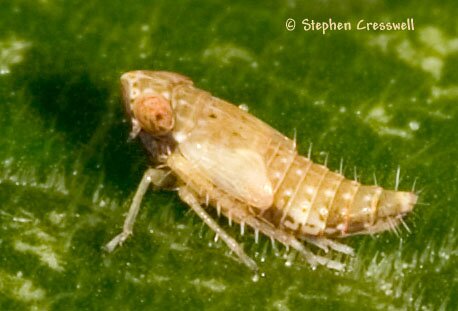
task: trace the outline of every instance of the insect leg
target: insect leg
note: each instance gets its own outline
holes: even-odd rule
[[[142,129],[138,120],[134,118],[132,118],[132,128],[130,133],[129,134],[129,139],[133,139],[132,140],[137,137],[137,135],[141,132],[141,128]]]
[[[354,255],[354,249],[346,245],[332,240],[324,237],[316,237],[309,236],[302,238],[308,243],[310,243],[322,249],[327,253],[329,248],[338,252],[348,255]]]
[[[140,207],[143,197],[151,183],[159,187],[164,179],[168,174],[166,171],[157,169],[149,168],[144,174],[141,180],[129,209],[129,211],[124,223],[123,231],[106,244],[105,248],[108,252],[112,252],[117,246],[122,244],[132,233],[136,217],[139,211]]]
[[[263,222],[256,218],[251,216],[247,216],[244,220],[250,226],[257,229],[261,232],[267,236],[279,241],[285,246],[289,246],[299,252],[309,264],[313,267],[320,265],[326,266],[332,269],[339,270],[344,270],[344,264],[331,259],[326,258],[315,254],[309,250],[298,240],[293,236],[288,233],[273,227],[268,224]]]
[[[181,199],[191,207],[194,211],[226,244],[239,258],[247,267],[254,271],[258,271],[258,268],[254,260],[249,257],[244,251],[240,244],[234,239],[227,234],[210,216],[201,206],[198,201],[194,193],[185,187],[181,187],[178,192]]]

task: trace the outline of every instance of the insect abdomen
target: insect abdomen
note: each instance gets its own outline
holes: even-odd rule
[[[416,201],[416,196],[409,192],[389,191],[377,186],[365,186],[355,181],[346,179],[340,174],[331,171],[323,165],[317,165],[304,156],[294,155],[294,157],[286,167],[282,175],[275,171],[271,174],[276,176],[281,175],[281,180],[276,188],[274,205],[271,211],[265,214],[269,221],[294,232],[299,235],[326,235],[335,236],[359,233],[366,233],[382,231],[392,227],[398,223],[400,217],[411,210]],[[286,155],[281,155],[271,162],[270,167],[274,167],[284,164]]]
[[[355,181],[346,179],[340,174],[330,171],[327,167],[313,163],[310,159],[297,154],[294,142],[266,124],[234,106],[189,85],[174,90],[172,96],[175,115],[175,128],[174,135],[179,143],[185,136],[196,145],[213,144],[229,150],[240,148],[259,153],[265,160],[268,177],[272,184],[274,198],[272,207],[262,211],[259,216],[278,227],[293,232],[297,235],[314,235],[342,236],[357,233],[373,233],[393,228],[402,216],[411,210],[416,201],[416,197],[413,193],[384,190],[380,187],[362,185]],[[229,189],[219,189],[225,191]]]

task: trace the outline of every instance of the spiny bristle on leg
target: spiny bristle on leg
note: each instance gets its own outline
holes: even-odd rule
[[[285,266],[290,267],[294,261],[297,254],[297,252],[295,251],[291,251],[290,253],[289,251],[286,257]]]
[[[229,226],[232,226],[232,216],[229,212],[227,219],[228,217],[228,222]]]
[[[272,236],[271,238],[271,244],[273,249],[276,250],[275,240]]]
[[[398,189],[400,181],[400,166],[398,166],[396,173],[395,187],[395,191],[398,191]]]
[[[397,223],[393,220],[394,219],[389,217],[388,216],[387,221],[389,225],[389,230],[394,233],[398,238],[400,235],[399,229],[397,227]]]
[[[342,176],[343,172],[343,158],[341,158],[340,163],[339,170],[339,174],[341,174]]]
[[[407,224],[403,218],[401,214],[399,217],[399,220],[400,222],[410,235],[411,231]]]
[[[217,216],[220,217],[221,213],[221,205],[218,201],[216,205],[217,212]]]
[[[310,143],[308,151],[308,153],[307,157],[310,159],[311,159],[312,149],[313,143]]]
[[[415,193],[415,189],[417,180],[418,179],[417,176],[414,180],[412,187],[411,192]]]

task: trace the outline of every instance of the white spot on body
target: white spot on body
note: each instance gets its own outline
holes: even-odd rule
[[[144,90],[143,88],[143,93],[146,94],[153,94],[154,93],[153,89],[149,88],[145,88]]]
[[[319,214],[323,216],[327,216],[329,212],[327,208],[323,206],[323,208],[322,206],[319,210]]]
[[[304,200],[304,201],[300,203],[301,208],[304,210],[308,210],[310,207],[310,202],[306,200]]]
[[[324,195],[329,198],[333,197],[334,193],[335,192],[330,189],[326,189],[324,192]]]
[[[200,119],[197,121],[197,125],[203,127],[207,125],[207,121],[204,119]]]
[[[161,94],[165,99],[170,100],[171,97],[170,92],[162,92]]]
[[[283,193],[284,195],[285,196],[290,197],[292,194],[293,193],[291,188],[286,189]]]
[[[307,186],[306,188],[306,192],[311,195],[313,195],[315,192],[315,188],[311,186]]]
[[[337,230],[342,231],[344,230],[345,226],[343,223],[341,223],[337,225],[336,228]]]
[[[310,209],[310,205],[308,201],[304,201],[299,204],[299,206],[294,207],[294,206],[288,211],[288,215],[292,218],[293,222],[292,224],[289,220],[285,222],[285,224],[287,223],[289,227],[295,230],[298,228],[299,224],[305,224],[307,220],[308,214]]]
[[[244,104],[240,104],[238,107],[242,110],[246,112],[250,111],[249,110],[249,109],[248,105]]]
[[[179,105],[183,106],[187,106],[190,104],[188,102],[182,99],[181,99],[178,101]]]

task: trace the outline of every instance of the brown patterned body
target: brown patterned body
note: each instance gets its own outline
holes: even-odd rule
[[[244,264],[254,271],[258,271],[256,263],[244,252],[242,247],[220,227],[202,207],[203,204],[215,207],[218,213],[226,216],[230,222],[240,223],[242,234],[246,224],[255,230],[255,240],[261,233],[297,251],[313,266],[320,265],[343,271],[344,265],[337,261],[314,254],[304,246],[303,239],[326,251],[330,248],[348,255],[354,254],[351,248],[325,237],[341,237],[353,234],[367,234],[393,229],[413,207],[417,199],[416,195],[410,192],[390,191],[377,186],[366,186],[331,171],[325,166],[313,163],[310,159],[297,153],[295,142],[260,120],[235,106],[195,87],[190,79],[176,73],[156,71],[131,71],[121,77],[124,103],[132,124],[131,137],[139,136],[153,159],[154,166],[147,169],[140,183],[125,221],[123,231],[111,240],[105,247],[111,252],[130,235],[144,194],[150,183],[156,186],[176,189],[180,197],[226,244]],[[174,177],[170,183],[166,181],[169,175]]]
[[[273,203],[270,207],[261,209],[250,206],[220,189],[202,171],[189,169],[195,166],[182,155],[179,148],[172,154],[167,163],[186,183],[198,193],[203,201],[207,200],[214,206],[219,205],[224,215],[243,222],[240,215],[249,214],[273,226],[290,232],[297,236],[344,236],[349,234],[378,232],[386,229],[398,222],[399,218],[412,209],[417,197],[411,192],[384,191],[381,187],[362,185],[355,181],[346,179],[340,174],[331,171],[325,166],[313,163],[310,159],[297,154],[294,142],[266,124],[238,108],[190,85],[176,87],[172,93],[172,103],[176,118],[175,123],[174,136],[188,144],[212,144],[224,149],[244,148],[259,153],[266,163],[267,173],[272,185],[274,193]]]

